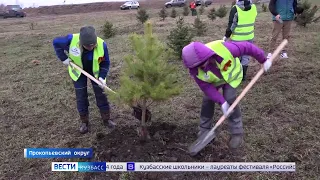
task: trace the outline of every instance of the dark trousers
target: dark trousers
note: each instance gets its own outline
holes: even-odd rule
[[[196,16],[197,14],[197,13],[196,9],[191,9],[192,15],[192,16]]]
[[[211,129],[213,124],[212,120],[213,120],[215,104],[209,97],[205,96],[203,98],[201,110],[200,122],[199,126],[200,132],[203,131],[209,130]],[[244,133],[242,119],[241,114],[240,107],[238,104],[231,115],[229,116],[228,121],[229,130],[230,134],[242,134]],[[236,97],[236,89],[235,89],[228,85],[224,85],[223,88],[223,95],[226,100],[230,105],[235,101]]]
[[[89,105],[87,87],[87,77],[84,75],[82,73],[80,77],[76,82],[74,81],[73,80],[75,89],[77,104],[77,108],[80,115],[85,115],[89,113],[88,110]],[[95,82],[91,80],[91,82],[94,92],[96,100],[96,104],[100,110],[101,111],[108,111],[110,107],[109,108],[109,103],[107,98],[105,94],[103,92],[105,91],[99,87]]]

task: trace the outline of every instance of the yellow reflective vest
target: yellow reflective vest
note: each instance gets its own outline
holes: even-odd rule
[[[206,82],[211,83],[216,87],[227,83],[234,88],[237,88],[241,83],[243,77],[243,73],[242,66],[240,62],[239,58],[234,58],[231,53],[222,43],[223,41],[219,40],[218,41],[214,41],[206,44],[206,46],[213,50],[215,53],[223,59],[221,63],[216,62],[216,64],[221,73],[222,77],[221,79],[212,72],[210,71],[204,72],[199,66],[198,70],[198,74],[197,77],[201,80]]]
[[[70,44],[69,51],[69,57],[72,61],[74,63],[83,69],[81,55],[82,57],[82,47],[80,47],[79,42],[79,33],[77,34],[73,34],[73,37]],[[97,38],[97,45],[94,49],[93,56],[93,73],[95,78],[98,78],[99,74],[99,70],[100,68],[99,63],[99,59],[104,57],[104,45],[103,47],[104,40],[98,37]],[[75,81],[77,81],[79,78],[81,74],[81,72],[71,66],[68,66],[68,69],[70,77]]]
[[[251,6],[251,9],[247,11],[244,11],[236,5],[235,6],[237,9],[238,18],[238,22],[236,27],[232,33],[230,39],[236,41],[243,41],[250,40],[254,39],[254,26],[257,15],[257,9],[255,5],[253,3]]]

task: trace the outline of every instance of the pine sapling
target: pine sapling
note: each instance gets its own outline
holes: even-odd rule
[[[165,19],[168,15],[168,14],[165,8],[162,8],[159,13],[159,17],[160,17],[163,22]]]
[[[148,15],[146,10],[144,9],[139,9],[137,13],[137,17],[136,15],[137,20],[143,24],[149,19],[149,15]]]
[[[299,15],[296,17],[295,21],[296,21],[298,25],[305,27],[309,24],[313,22],[317,21],[318,18],[315,18],[315,14],[316,14],[319,8],[315,5],[311,8],[312,7],[311,3],[307,0],[305,0],[301,5],[303,12]]]
[[[214,7],[211,9],[210,10],[208,14],[208,18],[212,20],[213,22],[216,18],[216,11]]]
[[[184,6],[183,9],[183,14],[184,16],[188,16],[190,12],[189,9],[189,7],[188,6]]]
[[[219,16],[217,17],[222,18],[226,16],[228,12],[227,13],[227,9],[225,5],[221,5],[217,11],[216,12],[216,16]]]
[[[34,30],[36,25],[38,24],[34,22],[31,22],[29,25],[29,29],[32,30]]]
[[[201,4],[201,6],[199,10],[199,14],[202,15],[205,11],[205,5]]]
[[[177,78],[177,70],[175,66],[168,63],[168,55],[166,46],[161,42],[156,37],[152,32],[152,26],[148,20],[144,25],[145,27],[143,35],[132,34],[130,37],[131,44],[134,52],[124,58],[124,64],[121,76],[120,77],[120,88],[116,91],[118,95],[110,96],[113,98],[117,97],[120,101],[130,106],[138,106],[142,109],[141,125],[138,129],[139,136],[141,141],[147,141],[150,137],[147,129],[146,120],[146,116],[147,108],[155,101],[164,101],[179,94],[182,87],[178,83]]]
[[[308,0],[304,0],[302,3],[298,3],[301,4],[301,7],[306,10],[310,9],[312,6],[312,5]]]
[[[176,12],[175,8],[172,8],[172,10],[170,16],[172,18],[176,18],[177,14],[177,10]]]
[[[168,40],[168,46],[174,51],[176,56],[180,59],[182,54],[182,50],[184,46],[185,46],[191,42],[194,36],[192,32],[192,29],[184,23],[184,21],[183,17],[179,17],[179,19],[176,23],[177,25],[174,29],[170,31],[170,33],[167,38]]]
[[[196,35],[198,36],[202,36],[206,33],[207,29],[206,24],[202,21],[201,20],[198,15],[197,18],[195,18],[193,26],[195,30]]]
[[[262,7],[262,11],[265,12],[267,12],[267,6],[263,3],[261,7]]]
[[[114,28],[112,23],[108,21],[106,21],[102,28],[103,35],[105,39],[108,39],[114,36],[115,36],[116,32],[116,29]]]

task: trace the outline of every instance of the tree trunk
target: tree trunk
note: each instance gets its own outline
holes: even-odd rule
[[[142,115],[141,126],[139,130],[140,139],[143,143],[144,142],[149,139],[150,139],[150,136],[146,126],[146,114],[147,104],[147,100],[145,99],[143,99],[142,104]]]

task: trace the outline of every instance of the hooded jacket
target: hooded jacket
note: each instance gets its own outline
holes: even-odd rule
[[[202,68],[205,72],[210,71],[216,75],[217,77],[222,78],[220,71],[217,67],[215,61],[221,63],[223,59],[219,56],[213,51],[204,44],[200,42],[193,42],[183,48],[182,53],[182,57],[184,65],[188,68],[191,76],[195,81],[203,92],[207,96],[213,101],[222,105],[226,101],[223,96],[218,90],[224,86],[231,86],[226,84],[216,87],[212,84],[201,80],[197,78],[198,71],[198,67],[203,64],[209,60],[212,62],[208,64],[203,68]],[[253,44],[245,41],[241,42],[233,42],[229,41],[223,43],[233,56],[234,57],[240,57],[244,55],[249,55],[257,59],[259,63],[263,64],[266,60],[264,53],[265,52]]]
[[[234,5],[231,10],[230,10],[228,26],[226,30],[225,37],[230,38],[230,37],[235,29],[238,23],[238,14],[237,9]],[[244,11],[246,11],[251,10],[252,0],[237,0],[236,4],[234,4]]]

